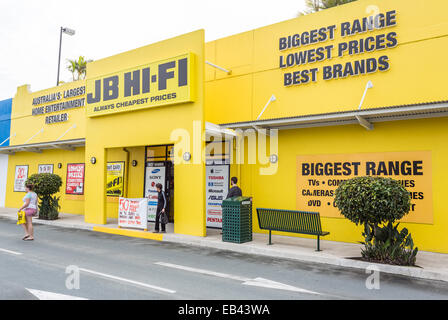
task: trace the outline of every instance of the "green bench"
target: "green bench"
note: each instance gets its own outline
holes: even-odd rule
[[[277,231],[315,235],[317,236],[317,251],[320,251],[320,237],[328,235],[329,232],[322,231],[319,212],[311,212],[299,211],[258,208],[257,209],[258,222],[261,230],[269,230],[269,245],[272,245],[271,236],[271,231]]]

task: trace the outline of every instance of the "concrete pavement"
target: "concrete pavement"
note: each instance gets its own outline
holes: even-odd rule
[[[173,243],[232,251],[242,253],[261,255],[274,258],[284,258],[298,261],[324,264],[365,270],[372,266],[381,272],[423,279],[436,280],[448,282],[448,254],[444,254],[420,251],[417,256],[417,267],[405,267],[371,263],[350,259],[354,257],[360,257],[361,245],[349,243],[321,240],[322,252],[315,252],[316,240],[310,239],[273,235],[273,245],[267,245],[268,235],[254,233],[252,242],[241,244],[228,243],[221,240],[220,231],[215,229],[207,229],[207,237],[197,237],[173,233],[173,223],[167,224],[167,234],[152,234],[153,225],[150,225],[150,232],[145,232],[136,230],[118,229],[117,224],[117,219],[108,219],[106,226],[85,223],[83,215],[66,214],[62,213],[59,220],[49,221],[34,219],[34,223],[43,224],[66,228],[81,229],[155,240]],[[0,217],[16,220],[16,209],[6,208],[0,208]]]
[[[71,228],[67,229],[45,225],[36,225],[35,241],[21,241],[21,229],[11,220],[0,218],[0,248],[8,251],[0,251],[0,289],[0,299],[64,299],[68,296],[74,299],[94,299],[205,300],[270,300],[387,299],[448,299],[448,284],[440,281],[420,280],[395,275],[379,274],[377,290],[366,286],[369,275],[362,270],[304,262],[188,245],[120,236]]]

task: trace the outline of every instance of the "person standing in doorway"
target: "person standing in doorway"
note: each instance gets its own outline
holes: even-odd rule
[[[231,180],[231,187],[227,195],[226,199],[237,196],[242,196],[242,191],[237,185],[238,180],[237,177],[232,177]]]
[[[167,205],[167,201],[166,196],[163,190],[162,189],[162,184],[158,183],[157,182],[156,187],[158,194],[158,198],[156,216],[155,228],[154,233],[158,233],[159,231],[159,224],[160,222],[162,228],[161,232],[164,233],[166,232],[166,224],[162,222],[164,222],[164,220],[161,216],[165,214]]]
[[[25,236],[21,239],[26,241],[30,241],[34,240],[34,232],[32,222],[32,217],[36,215],[37,211],[37,204],[38,198],[37,194],[33,190],[34,185],[30,184],[26,184],[25,187],[27,193],[23,199],[24,205],[20,207],[19,212],[23,210],[25,211],[25,216],[26,222],[22,225],[25,232]]]

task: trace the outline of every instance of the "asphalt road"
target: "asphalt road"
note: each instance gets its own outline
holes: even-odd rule
[[[60,228],[35,224],[35,241],[21,241],[23,230],[12,221],[0,219],[0,299],[45,299],[66,298],[55,294],[86,299],[200,299],[262,300],[343,299],[448,299],[448,284],[443,282],[418,280],[385,274],[379,274],[380,289],[367,289],[366,280],[369,274],[358,270],[272,258],[213,249],[193,247],[86,231]]]

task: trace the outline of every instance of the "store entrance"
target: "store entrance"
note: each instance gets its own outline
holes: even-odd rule
[[[158,145],[154,146],[147,146],[145,149],[145,169],[144,192],[144,197],[150,196],[148,204],[149,204],[148,211],[148,221],[155,222],[155,218],[157,205],[157,197],[156,184],[158,183],[162,184],[168,202],[167,209],[169,220],[169,222],[174,222],[174,175],[173,150],[173,145]]]

